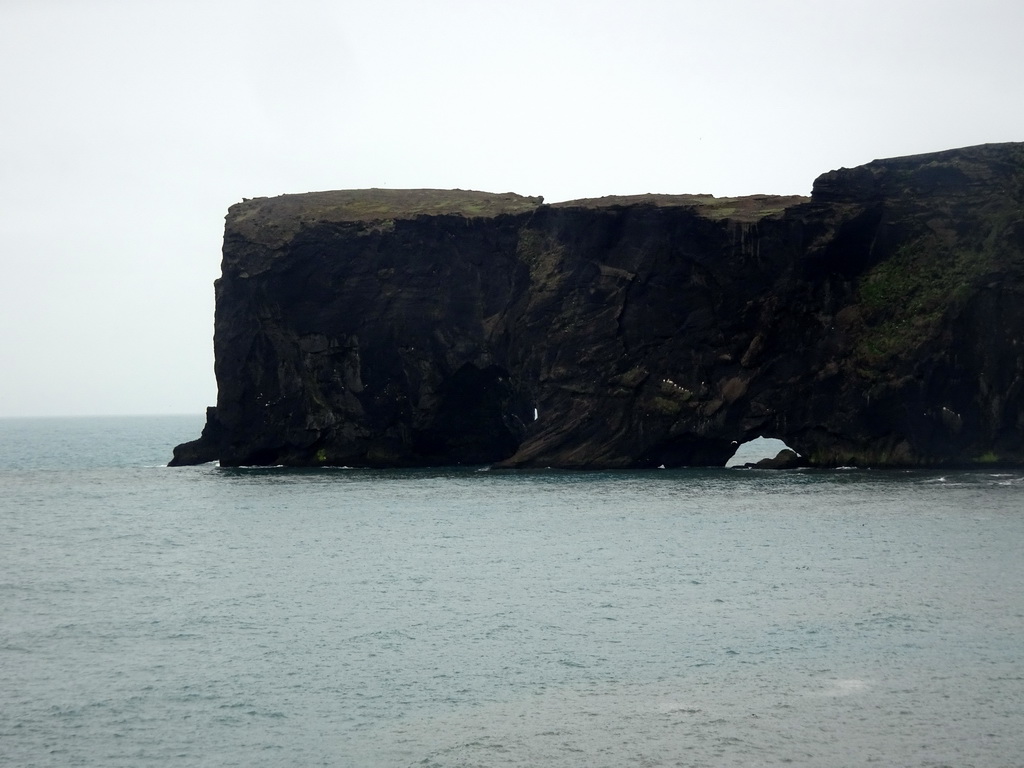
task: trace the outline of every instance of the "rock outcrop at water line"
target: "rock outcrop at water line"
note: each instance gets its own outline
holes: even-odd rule
[[[738,443],[763,435],[781,438],[810,465],[930,466],[1024,464],[1024,144],[998,144],[881,161],[826,173],[815,181],[811,197],[636,196],[546,204],[539,198],[457,191],[341,191],[254,199],[232,206],[226,220],[222,274],[216,285],[215,350],[218,399],[200,439],[177,447],[171,464],[409,466],[491,463],[501,467],[614,468],[725,464]]]

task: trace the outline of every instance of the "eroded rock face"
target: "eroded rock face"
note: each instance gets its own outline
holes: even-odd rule
[[[775,457],[762,459],[756,462],[749,462],[743,465],[745,468],[768,469],[794,469],[802,467],[806,464],[800,456],[790,449],[783,449],[777,453]]]
[[[200,439],[176,448],[174,463],[406,466],[462,463],[587,468],[723,465],[739,443],[763,434],[781,438],[812,465],[928,466],[1024,461],[1024,144],[1001,144],[881,161],[825,174],[816,181],[811,198],[676,196],[606,198],[545,206],[540,199],[437,190],[318,193],[248,201],[232,207],[227,217],[222,274],[216,285],[215,346],[218,402]]]

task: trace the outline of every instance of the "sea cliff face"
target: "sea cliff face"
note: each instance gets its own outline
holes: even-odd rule
[[[738,444],[760,435],[781,438],[812,465],[926,466],[1024,464],[1024,144],[1000,144],[876,162],[819,176],[810,198],[678,196],[605,198],[546,205],[538,198],[438,190],[325,192],[250,200],[231,207],[227,217],[221,278],[216,283],[215,350],[218,399],[200,439],[177,447],[172,464],[408,466],[458,463],[586,468],[723,465]]]

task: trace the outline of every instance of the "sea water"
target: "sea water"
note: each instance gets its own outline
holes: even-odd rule
[[[0,420],[0,764],[7,766],[843,766],[1021,766],[1024,758],[1024,472],[969,472],[697,470],[580,473],[483,471],[478,467],[409,471],[165,468],[172,445],[198,435],[203,417]]]

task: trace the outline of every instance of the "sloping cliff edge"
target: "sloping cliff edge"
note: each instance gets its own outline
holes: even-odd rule
[[[975,466],[1024,463],[1024,143],[980,146],[876,162],[819,176],[810,198],[675,196],[605,198],[547,205],[539,198],[439,190],[370,190],[315,193],[248,200],[231,207],[226,219],[222,275],[216,282],[215,349],[218,400],[199,439],[176,447],[172,464],[401,466],[489,464],[505,467],[614,468],[725,464],[737,444],[761,435],[781,438],[814,466]]]

